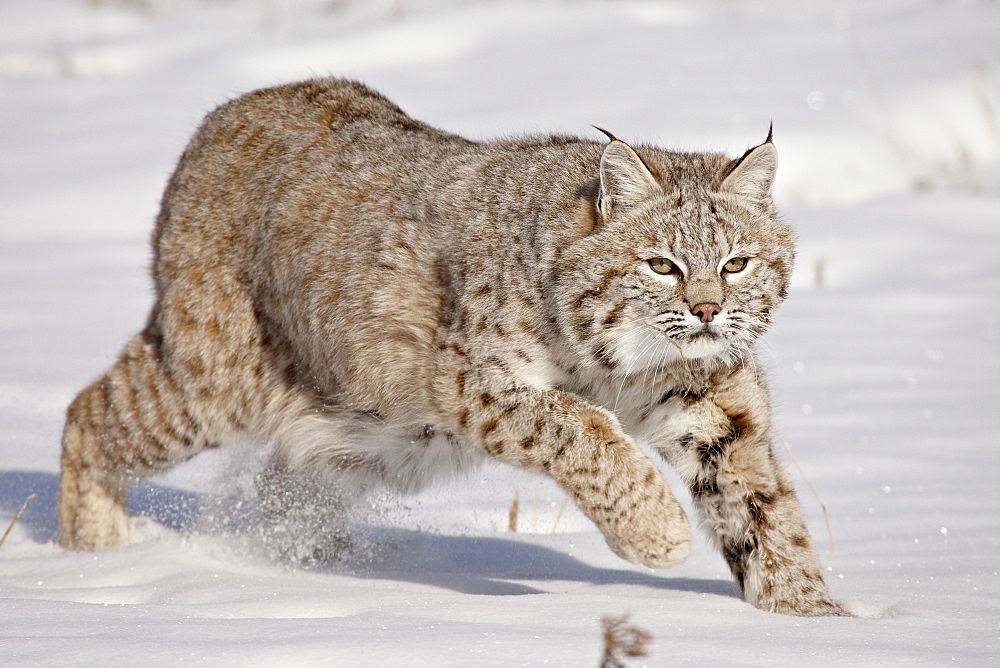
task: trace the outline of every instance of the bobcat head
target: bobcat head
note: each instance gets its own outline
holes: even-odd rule
[[[589,234],[567,245],[560,255],[555,273],[562,328],[578,354],[623,376],[693,359],[707,366],[747,358],[751,343],[767,329],[773,308],[784,299],[793,261],[794,233],[776,219],[770,192],[778,160],[770,132],[766,141],[734,161],[717,154],[680,154],[641,148],[643,155],[613,136],[603,152],[599,169],[599,189],[592,214],[596,222]]]

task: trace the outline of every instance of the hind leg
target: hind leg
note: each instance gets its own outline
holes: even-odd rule
[[[268,465],[256,480],[261,507],[268,522],[266,540],[271,550],[283,558],[307,564],[332,560],[342,561],[350,558],[354,547],[350,535],[353,523],[363,516],[371,493],[385,485],[385,467],[377,455],[377,444],[391,437],[385,424],[368,414],[318,404],[313,397],[299,393],[293,408],[284,413],[269,437],[276,447]]]
[[[352,484],[336,471],[310,472],[292,469],[284,457],[276,453],[263,471],[256,478],[257,493],[268,525],[264,538],[269,550],[277,556],[295,562],[306,564],[347,560],[352,553],[353,545],[350,536],[350,525],[355,505],[368,491],[360,485]]]
[[[162,364],[158,342],[154,337],[141,334],[130,340],[117,363],[104,376],[81,392],[69,407],[63,438],[62,463],[58,499],[60,541],[65,547],[80,550],[96,550],[123,546],[129,542],[126,490],[138,479],[167,469],[193,456],[208,444],[203,432],[189,410],[186,399]]]

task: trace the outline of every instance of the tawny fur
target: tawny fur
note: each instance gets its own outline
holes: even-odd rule
[[[777,157],[770,139],[735,161],[718,154],[681,154],[612,140],[606,144],[566,137],[536,137],[476,143],[414,121],[380,95],[357,83],[325,78],[250,93],[211,112],[184,153],[163,197],[154,237],[155,305],[145,329],[131,340],[112,369],[78,396],[68,411],[59,498],[60,540],[71,549],[102,549],[128,544],[125,492],[135,480],[169,468],[208,447],[250,438],[271,440],[277,452],[262,486],[287,491],[281,479],[335,470],[352,485],[384,484],[409,492],[488,457],[552,477],[602,531],[611,549],[625,559],[655,568],[680,564],[689,552],[689,523],[658,470],[635,443],[646,440],[681,474],[748,602],[766,610],[801,615],[844,614],[828,595],[790,483],[771,450],[766,390],[755,365],[752,346],[786,292],[795,236],[775,219],[770,193]]]

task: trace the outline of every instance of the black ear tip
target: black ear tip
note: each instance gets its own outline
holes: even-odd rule
[[[612,142],[619,141],[612,133],[602,128],[592,124],[592,127],[602,133]]]
[[[773,144],[773,119],[769,125],[768,135],[764,143],[766,144],[771,143]]]

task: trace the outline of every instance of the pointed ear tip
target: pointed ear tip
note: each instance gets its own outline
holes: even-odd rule
[[[619,141],[615,135],[601,127],[595,125],[591,125],[591,127],[605,135],[608,138],[609,142],[614,142]]]

